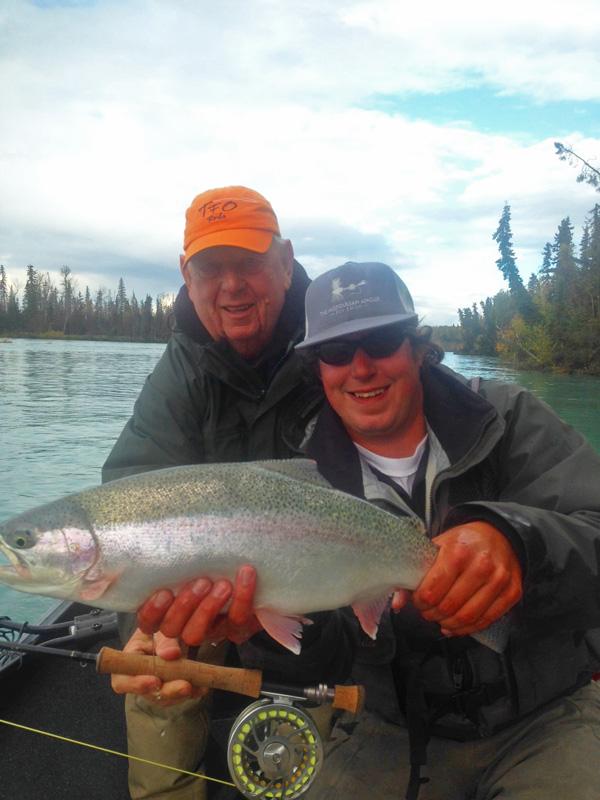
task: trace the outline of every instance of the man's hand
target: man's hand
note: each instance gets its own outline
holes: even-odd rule
[[[468,635],[484,629],[501,617],[520,600],[522,593],[522,573],[520,564],[508,539],[493,525],[480,521],[474,521],[451,528],[435,538],[432,542],[440,549],[436,559],[412,595],[412,601],[425,619],[438,622],[444,634],[458,636]],[[402,596],[392,606],[397,610],[405,603],[406,597]]]
[[[138,612],[138,623],[142,631],[152,633],[158,630],[167,637],[180,638],[190,646],[198,645],[207,640],[217,642],[226,639],[238,644],[245,641],[262,628],[253,612],[254,595],[256,586],[256,571],[252,566],[244,565],[238,570],[234,585],[226,580],[218,580],[213,583],[210,579],[202,577],[184,587],[175,598],[170,590],[160,590],[141,606]],[[222,609],[232,600],[226,613]]]
[[[111,677],[111,684],[114,691],[118,694],[130,693],[142,696],[147,700],[163,707],[171,706],[193,697],[202,697],[210,690],[206,688],[195,688],[188,682],[184,680],[177,680],[167,681],[163,683],[159,677],[151,675],[140,675],[134,676],[114,674]],[[159,633],[154,636],[137,629],[133,634],[123,649],[124,652],[139,653],[149,655],[156,655],[167,660],[173,660],[183,657],[182,649],[177,640],[168,638]]]

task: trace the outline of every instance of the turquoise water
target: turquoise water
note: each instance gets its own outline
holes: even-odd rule
[[[480,376],[484,378],[515,382],[527,388],[547,403],[567,422],[583,434],[599,453],[600,451],[600,377],[592,376],[574,376],[514,370],[499,363],[497,359],[486,357],[464,356],[447,353],[443,363],[467,377]]]
[[[0,343],[0,521],[35,506],[100,482],[101,466],[130,414],[135,400],[147,376],[164,350],[164,344],[56,341],[16,339],[9,343]],[[584,433],[600,452],[600,378],[576,378],[520,372],[499,365],[495,359],[448,355],[445,363],[469,377],[475,375],[519,382],[547,401],[569,422]],[[20,621],[37,621],[56,601],[20,593],[0,587],[0,616],[7,615]]]
[[[35,506],[100,482],[100,469],[113,444],[131,413],[134,402],[146,378],[164,350],[165,344],[59,341],[15,339],[10,343],[0,343],[0,521]],[[57,601],[18,592],[0,586],[0,616],[7,615],[20,621],[35,621]]]

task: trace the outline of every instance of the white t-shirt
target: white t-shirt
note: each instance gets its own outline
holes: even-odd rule
[[[392,458],[386,457],[376,454],[360,445],[354,443],[358,451],[369,464],[377,470],[389,477],[410,495],[412,491],[414,480],[428,439],[427,434],[418,445],[413,455],[403,458]]]

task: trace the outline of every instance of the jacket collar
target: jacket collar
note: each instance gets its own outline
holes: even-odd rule
[[[359,455],[340,418],[334,411],[326,400],[317,420],[315,427],[306,449],[308,457],[315,459],[320,473],[336,488],[361,498],[365,497],[363,485],[361,464]]]
[[[496,409],[485,397],[471,389],[468,381],[461,375],[442,365],[425,368],[421,374],[424,393],[424,410],[427,423],[436,435],[452,466],[458,467],[464,462],[470,465],[487,455],[504,430],[504,420],[500,418]]]

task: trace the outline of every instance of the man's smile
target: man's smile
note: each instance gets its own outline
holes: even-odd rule
[[[348,394],[354,398],[361,400],[368,400],[374,398],[379,397],[385,394],[389,387],[382,387],[380,388],[376,388],[364,390],[358,390],[352,391],[348,390]]]
[[[249,310],[255,305],[252,303],[246,303],[248,304],[232,305],[223,305],[222,307],[227,313],[232,314],[244,314]]]

